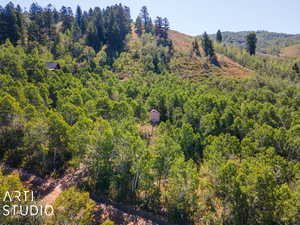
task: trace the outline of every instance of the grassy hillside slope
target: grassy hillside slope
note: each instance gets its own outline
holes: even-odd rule
[[[254,76],[255,72],[247,68],[242,66],[226,56],[221,54],[217,54],[218,60],[221,67],[212,66],[203,56],[204,54],[203,49],[200,49],[202,57],[189,57],[191,50],[194,37],[176,31],[170,30],[169,35],[170,39],[173,41],[175,50],[177,53],[181,54],[179,61],[179,72],[185,77],[195,78],[199,74],[204,74],[208,75],[214,73],[219,75],[230,76],[236,78],[245,78]]]
[[[281,52],[281,50],[289,46],[295,45],[300,43],[300,35],[287,34],[283,33],[279,33],[263,31],[257,31],[256,33],[258,40],[257,48],[258,46],[258,52],[260,52],[266,54],[279,55]],[[234,44],[241,47],[245,47],[246,43],[245,41],[246,37],[246,35],[251,31],[242,31],[240,32],[222,32],[223,39],[224,43],[229,43]],[[210,35],[214,38],[215,38],[215,35]]]
[[[282,49],[280,55],[280,56],[287,57],[300,57],[300,44],[296,44],[296,45],[289,46]]]

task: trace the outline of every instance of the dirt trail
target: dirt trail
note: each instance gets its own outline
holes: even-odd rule
[[[66,175],[59,179],[55,179],[51,178],[45,179],[39,177],[22,169],[13,169],[5,165],[1,165],[0,169],[2,169],[5,174],[18,174],[24,186],[35,192],[37,200],[38,198],[42,204],[46,204],[51,205],[62,192],[66,189],[77,184],[82,178],[86,176],[88,172],[86,168],[82,168],[74,172],[66,174]],[[96,201],[95,216],[95,225],[105,221],[105,220],[109,219],[113,221],[118,225],[176,225],[170,223],[163,217],[155,215],[151,213],[140,210],[133,207],[115,203],[111,201],[107,198],[103,196],[99,197],[95,196],[91,198]]]
[[[61,193],[68,188],[72,186],[76,185],[76,183],[80,181],[81,178],[86,176],[88,171],[87,170],[85,167],[83,167],[74,172],[66,174],[66,175],[58,180],[57,181],[54,186],[54,188],[41,199],[41,203],[47,205],[48,203],[48,205],[52,204]]]
[[[135,209],[130,206],[127,206],[114,203],[105,203],[105,200],[104,203],[98,203],[96,207],[96,221],[103,221],[108,220],[108,219],[113,221],[118,225],[176,225],[167,221],[167,219],[160,216],[155,215],[151,213],[140,210]]]
[[[54,190],[44,197],[41,201],[42,204],[45,205],[51,205],[56,199],[63,191],[63,189],[61,185],[60,184],[54,188]]]

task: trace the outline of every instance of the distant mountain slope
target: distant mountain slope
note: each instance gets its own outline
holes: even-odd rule
[[[281,52],[281,50],[289,46],[300,44],[300,35],[287,34],[283,33],[279,33],[263,31],[257,31],[256,34],[257,34],[258,42],[257,46],[259,52],[266,54],[279,55]],[[246,35],[251,31],[243,31],[239,32],[222,32],[223,39],[224,43],[232,43],[242,47],[245,47],[246,43]],[[210,35],[214,38],[215,38],[215,33],[214,35]]]

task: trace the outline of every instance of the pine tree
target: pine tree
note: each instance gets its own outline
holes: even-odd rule
[[[155,24],[154,29],[154,34],[159,38],[163,38],[163,19],[161,17],[157,17],[154,23]]]
[[[19,20],[21,20],[20,16],[18,19],[16,10],[14,7],[13,2],[12,4],[11,2],[7,4],[2,13],[2,19],[1,17],[2,22],[0,26],[1,32],[0,38],[1,37],[0,43],[4,43],[7,38],[15,45],[20,38],[21,36],[21,29],[19,26],[22,22]]]
[[[217,66],[220,66],[216,55],[214,49],[212,41],[209,37],[206,32],[203,34],[202,41],[202,47],[205,53],[205,56],[208,56],[211,64],[213,64]]]
[[[27,43],[27,34],[26,25],[24,21],[23,13],[21,8],[20,5],[17,5],[16,12],[17,20],[17,24],[20,30],[20,42],[24,47]]]
[[[44,26],[45,31],[46,29],[47,34],[51,40],[54,40],[55,38],[55,34],[52,26],[54,25],[54,20],[53,15],[52,6],[50,3],[43,12],[42,14],[42,18]]]
[[[210,57],[214,56],[215,52],[214,54],[214,50],[213,45],[211,40],[207,34],[206,31],[203,35],[202,40],[202,47],[205,53],[205,56],[209,56]]]
[[[256,51],[256,47],[257,39],[256,34],[253,32],[252,32],[248,34],[246,38],[247,46],[247,51],[248,51],[250,55],[255,55]]]
[[[201,57],[201,55],[198,42],[197,39],[194,39],[192,43],[192,52],[195,53],[196,56]]]
[[[143,29],[142,20],[140,16],[139,15],[136,19],[135,26],[135,32],[138,36],[139,37],[142,35],[143,31]]]
[[[98,7],[96,7],[94,11],[95,21],[95,25],[94,23],[96,33],[96,37],[95,50],[97,52],[101,49],[105,41],[105,34],[103,16],[100,8]]]
[[[222,34],[220,30],[218,30],[216,36],[216,38],[217,42],[221,43],[222,41]]]
[[[170,25],[168,19],[166,18],[157,17],[155,21],[154,32],[155,36],[159,37],[158,38],[158,45],[161,45],[165,47],[170,47],[170,40],[168,38],[168,33]]]
[[[145,33],[153,33],[153,24],[152,19],[153,18],[149,17],[149,20],[145,26]]]
[[[168,32],[170,28],[170,24],[168,19],[165,17],[163,20],[163,37],[166,41],[168,38]]]
[[[75,17],[77,29],[79,29],[80,36],[84,31],[84,27],[83,14],[81,7],[78,4],[76,11],[76,13]]]
[[[141,17],[144,27],[145,33],[150,33],[152,32],[152,28],[153,26],[152,21],[149,15],[148,10],[146,6],[143,6],[142,8],[139,16]]]
[[[84,28],[88,31],[82,34],[86,34],[86,43],[90,46],[97,52],[101,49],[103,45],[107,45],[107,50],[108,62],[111,62],[111,59],[115,57],[122,51],[123,51],[126,45],[126,37],[131,31],[131,21],[129,8],[120,4],[109,7],[102,11],[98,6],[94,10],[90,9],[88,13],[84,12],[82,18],[82,23]]]
[[[53,12],[53,16],[54,22],[55,24],[59,22],[60,18],[59,12],[54,8]]]
[[[80,6],[78,5],[76,11],[76,15],[75,17],[76,19],[77,24],[80,28],[82,17],[82,10]]]
[[[45,20],[49,19],[47,15],[48,13],[43,11],[43,8],[36,3],[33,3],[30,7],[29,14],[30,12],[29,17],[31,21],[31,22],[28,27],[28,36],[29,42],[35,41],[44,44],[48,43],[48,38],[49,32],[50,32],[54,31],[51,28],[45,29],[45,24],[47,24],[47,27],[51,27],[51,22]],[[49,13],[50,17],[51,17],[51,12]]]
[[[30,7],[29,14],[30,12],[30,18],[31,20],[35,20],[39,19],[37,17],[41,14],[43,10],[41,6],[40,6],[36,3],[32,3]]]
[[[70,30],[71,30],[72,26],[73,26],[74,20],[72,9],[73,8],[69,7],[62,6],[61,10],[60,11],[62,17],[63,25],[63,31]]]

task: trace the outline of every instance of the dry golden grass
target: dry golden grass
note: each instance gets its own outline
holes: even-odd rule
[[[176,51],[186,54],[189,54],[191,50],[192,45],[193,37],[173,30],[170,30],[168,34],[170,39],[173,41],[174,47]]]
[[[237,78],[246,78],[250,77],[255,76],[255,72],[245,67],[244,67],[225,56],[220,54],[217,54],[218,60],[220,64],[220,71],[222,74],[231,76]]]
[[[181,54],[177,54],[177,58],[172,61],[178,61],[173,64],[173,72],[179,73],[182,77],[190,79],[196,78],[200,75],[205,76],[213,73],[240,79],[241,78],[246,78],[254,76],[255,72],[248,69],[235,62],[229,58],[221,54],[217,54],[218,59],[220,67],[215,66],[211,65],[205,57],[189,57],[192,49],[192,43],[195,37],[176,31],[170,29],[169,33],[169,37],[173,42],[175,51]],[[132,25],[132,29],[131,40],[133,41],[138,38],[134,30],[134,25]],[[204,55],[203,49],[200,49],[202,56]],[[199,43],[200,46],[200,40]]]
[[[220,67],[217,67],[210,65],[203,60],[195,58],[189,59],[187,60],[190,62],[186,62],[182,65],[185,69],[183,76],[186,77],[194,77],[198,74],[209,73],[214,72],[222,75],[229,76],[236,78],[246,78],[254,76],[255,72],[248,69],[235,62],[229,58],[221,54],[217,54],[218,62],[219,60]],[[169,33],[169,38],[173,41],[175,50],[186,55],[190,54],[194,37],[175,31],[171,30]],[[201,50],[201,54],[204,55],[202,48]],[[194,71],[187,72],[189,69]],[[183,66],[186,64],[186,67]]]
[[[287,57],[300,57],[300,44],[298,44],[296,45],[289,46],[287,47],[282,49],[281,52],[280,56]]]
[[[263,57],[267,59],[284,59],[284,57],[282,56],[267,54],[258,52],[257,54],[256,52],[256,55]]]

